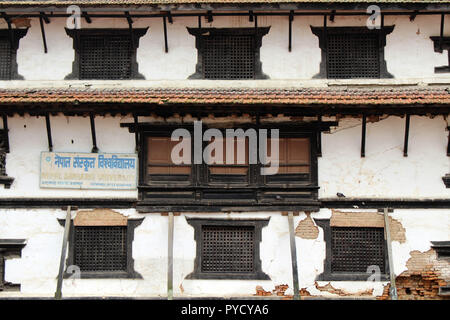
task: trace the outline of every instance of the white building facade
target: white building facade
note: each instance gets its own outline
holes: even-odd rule
[[[387,1],[373,2],[381,10],[374,29],[366,6],[343,1],[325,5],[315,1],[258,4],[248,0],[225,4],[204,2],[196,6],[180,1],[116,4],[112,1],[98,1],[98,5],[41,0],[34,3],[18,1],[0,1],[0,12],[4,12],[0,33],[0,111],[3,117],[0,190],[0,297],[137,297],[154,298],[241,297],[282,298],[447,299],[450,274],[448,255],[450,228],[450,184],[449,91],[450,4],[444,1],[412,2],[399,6]],[[248,161],[252,146],[248,137],[244,163],[201,163],[175,164],[170,157],[174,142],[169,141],[174,130],[183,128],[194,135],[196,121],[201,121],[203,128],[225,133],[227,129],[279,131],[279,172],[263,176],[264,163]],[[133,160],[129,167],[109,166],[100,161],[113,155]],[[70,165],[45,167],[46,156],[54,165],[58,156],[72,157]],[[93,167],[76,168],[76,157],[95,159]],[[67,187],[76,180],[90,182],[90,186]],[[210,141],[205,138],[200,143],[201,153]],[[190,139],[192,160],[197,149]],[[123,177],[132,187],[117,182]],[[115,183],[105,186],[103,178]]]

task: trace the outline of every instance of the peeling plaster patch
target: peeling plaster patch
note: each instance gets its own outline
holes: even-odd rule
[[[96,209],[91,211],[79,211],[76,216],[74,220],[74,225],[77,226],[127,226],[127,217],[119,213],[109,209]]]
[[[314,223],[314,222],[311,218],[310,213],[306,213],[306,218],[300,221],[298,225],[295,230],[295,235],[301,238],[306,239],[317,239],[319,233],[319,229],[318,228]]]
[[[359,291],[354,293],[350,293],[344,290],[335,288],[329,283],[323,286],[320,286],[316,281],[315,284],[315,288],[322,292],[325,291],[336,295],[343,296],[372,296],[373,294],[374,289],[372,288],[363,291]]]
[[[405,243],[406,241],[405,233],[405,229],[401,223],[400,221],[396,220],[390,216],[389,217],[389,223],[391,234],[391,240],[393,241],[397,241],[400,243]]]

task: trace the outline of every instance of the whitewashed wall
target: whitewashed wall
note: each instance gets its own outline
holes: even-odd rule
[[[174,244],[174,296],[250,296],[256,293],[256,286],[261,286],[267,291],[273,291],[276,285],[286,284],[290,286],[285,294],[292,294],[292,277],[288,225],[287,217],[277,213],[261,213],[197,214],[184,214],[175,217]],[[186,221],[186,217],[200,217],[221,218],[270,218],[268,226],[262,229],[261,255],[262,270],[270,276],[271,280],[189,280],[183,279],[193,270],[196,244],[194,240],[194,230]],[[28,242],[22,253],[22,257],[6,261],[5,280],[16,283],[21,283],[21,292],[0,292],[0,297],[11,296],[53,296],[55,291],[63,233],[63,229],[56,220],[64,217],[64,212],[57,210],[21,210],[0,210],[0,234],[6,238],[27,238]],[[137,214],[132,210],[116,210],[130,217],[145,217],[144,221],[135,231],[135,239],[133,243],[133,257],[135,261],[135,270],[142,275],[144,279],[65,279],[63,287],[63,296],[98,296],[163,297],[167,295],[167,240],[168,218],[157,214]],[[430,241],[448,240],[448,232],[450,225],[448,210],[395,210],[392,217],[400,222],[406,230],[404,243],[393,241],[394,270],[397,275],[406,270],[406,263],[414,249],[424,252],[430,249]],[[320,227],[318,239],[308,240],[296,237],[300,287],[305,288],[313,295],[332,296],[332,294],[318,291],[314,285],[315,277],[323,271],[323,262],[325,258],[325,243],[323,239],[323,231]],[[381,295],[385,282],[370,282],[362,281],[352,282],[332,281],[330,285],[351,294],[374,288],[373,295]],[[319,212],[311,214],[313,218],[330,218],[331,210],[324,209]],[[293,219],[295,225],[306,217],[303,213]],[[319,281],[318,285],[324,285],[329,282]]]
[[[310,26],[323,26],[323,17],[296,17],[293,23],[292,53],[288,51],[288,17],[258,17],[258,26],[271,26],[270,32],[262,38],[261,59],[264,72],[272,79],[310,79],[319,72],[321,53],[316,36],[312,34]],[[194,73],[197,60],[197,51],[195,47],[195,37],[187,32],[186,27],[198,27],[197,18],[175,18],[173,24],[168,24],[168,34],[169,52],[165,54],[162,19],[142,19],[134,19],[133,28],[143,28],[150,27],[147,33],[140,40],[137,56],[139,71],[148,80],[182,80]],[[384,25],[395,25],[394,31],[388,37],[385,52],[388,71],[398,79],[425,78],[448,79],[448,74],[434,74],[434,67],[448,64],[447,53],[435,53],[429,36],[438,36],[440,24],[437,16],[419,16],[411,23],[408,16],[387,16]],[[17,57],[20,73],[27,80],[61,80],[71,72],[74,56],[73,41],[64,30],[66,23],[65,19],[55,18],[51,23],[45,26],[49,51],[46,55],[43,50],[42,39],[38,19],[33,19],[31,27],[25,37],[21,39]],[[249,22],[247,17],[215,17],[212,24],[202,20],[202,27],[250,27],[254,24]],[[82,28],[129,28],[126,19],[93,19],[92,24],[87,24],[82,18]],[[328,26],[366,26],[366,17],[343,17],[337,16],[334,22],[328,22]],[[444,34],[450,33],[450,24],[445,24]]]
[[[449,198],[450,190],[445,188],[441,177],[450,172],[450,160],[446,153],[448,139],[447,122],[441,115],[434,118],[411,116],[408,157],[403,157],[403,144],[405,119],[392,116],[378,122],[367,124],[366,147],[366,158],[360,158],[361,136],[361,119],[341,119],[338,127],[332,129],[331,133],[322,133],[322,156],[318,163],[320,198],[333,197],[339,192],[349,197],[404,198]],[[15,179],[10,189],[0,188],[0,197],[94,197],[133,198],[138,196],[136,191],[75,190],[63,189],[39,189],[40,153],[48,150],[45,117],[15,116],[8,119],[10,142],[10,152],[7,156],[7,174]],[[53,116],[51,120],[54,150],[60,152],[91,152],[92,142],[89,118],[77,117]],[[129,117],[106,117],[95,117],[97,141],[100,152],[133,153],[135,149],[135,141],[134,134],[128,132],[128,128],[120,128],[120,123],[134,121]]]

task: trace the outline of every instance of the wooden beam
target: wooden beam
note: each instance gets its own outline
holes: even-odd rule
[[[294,12],[292,9],[289,14],[289,30],[288,47],[288,51],[291,52],[292,48],[292,25],[294,18]]]
[[[90,116],[91,133],[92,137],[92,142],[93,146],[92,151],[93,153],[97,153],[99,150],[97,146],[96,137],[95,123],[94,119],[95,117],[93,113],[91,113]]]
[[[366,135],[366,115],[363,115],[362,120],[362,127],[361,144],[361,157],[365,157],[365,153]]]
[[[450,156],[450,126],[448,127],[447,128],[448,132],[449,130],[448,139],[447,152],[447,156]]]
[[[61,299],[62,295],[62,290],[63,274],[65,262],[67,245],[68,240],[71,221],[71,207],[69,206],[68,205],[67,210],[64,231],[62,247],[60,259],[59,271],[58,275],[56,292],[55,293],[55,299]]]
[[[300,299],[299,290],[298,273],[297,262],[297,252],[295,241],[294,227],[293,220],[293,212],[288,212],[288,219],[289,231],[290,239],[291,261],[292,265],[293,287],[293,294],[294,294],[293,298],[294,300],[298,300]]]
[[[169,212],[168,215],[168,271],[167,288],[168,300],[173,300],[173,251],[174,229],[174,217],[173,212]]]
[[[404,157],[407,157],[408,155],[408,148],[409,136],[410,118],[410,114],[406,115],[405,124],[405,129],[404,146],[403,153]]]
[[[49,52],[48,51],[47,45],[45,32],[43,20],[46,19],[42,16],[39,17],[39,18],[41,34],[43,43],[44,51],[45,54]]]
[[[52,136],[51,130],[50,119],[48,112],[45,116],[46,122],[47,133],[48,141],[48,145],[50,153],[52,150],[53,152]]]
[[[165,53],[168,53],[168,40],[167,29],[166,16],[164,16],[163,19],[163,25],[164,37]]]
[[[392,247],[390,230],[389,219],[389,212],[388,208],[384,208],[384,215],[385,235],[387,244],[388,258],[389,269],[390,277],[390,296],[392,300],[397,300],[397,294],[395,278],[393,259],[392,252]]]

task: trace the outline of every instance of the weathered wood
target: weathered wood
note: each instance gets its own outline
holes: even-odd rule
[[[388,256],[388,260],[390,276],[390,296],[392,300],[397,300],[397,293],[395,279],[394,266],[393,264],[392,247],[390,230],[389,221],[389,215],[388,208],[384,208],[384,221],[385,227],[384,225],[387,246]]]
[[[67,246],[71,221],[71,207],[69,206],[68,205],[67,210],[64,231],[62,247],[60,261],[59,271],[58,275],[57,286],[55,294],[55,299],[61,299],[62,295],[62,288],[63,276],[65,261]]]
[[[292,265],[293,287],[294,294],[293,298],[294,300],[298,300],[300,299],[299,290],[298,273],[297,262],[297,252],[295,241],[295,232],[293,222],[293,212],[289,212],[288,215],[289,232],[290,238],[291,261]]]
[[[167,288],[168,300],[173,300],[173,251],[174,229],[174,216],[172,212],[169,212],[168,215],[168,271]]]

